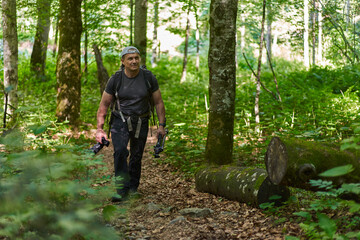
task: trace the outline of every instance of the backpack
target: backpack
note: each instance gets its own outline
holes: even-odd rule
[[[112,102],[110,106],[111,112],[111,116],[109,121],[109,125],[108,138],[110,134],[110,130],[112,122],[114,116],[113,112],[118,111],[123,121],[125,121],[121,111],[119,111],[120,107],[120,102],[118,96],[118,92],[120,89],[122,83],[123,77],[122,79],[124,68],[123,64],[119,71],[118,71],[114,74],[116,78],[117,82],[116,87],[116,92],[114,101]],[[151,71],[147,69],[145,65],[140,66],[140,71],[142,71],[144,75],[144,78],[148,93],[149,99],[148,98],[149,105],[150,117],[153,119],[149,121],[151,125],[156,125],[154,109],[155,107],[154,101],[152,96],[150,78],[151,80],[152,75]],[[115,109],[116,105],[118,106],[118,110]]]

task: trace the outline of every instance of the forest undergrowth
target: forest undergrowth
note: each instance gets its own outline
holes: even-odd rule
[[[82,123],[77,129],[71,129],[67,122],[58,123],[55,117],[56,99],[56,82],[54,74],[55,64],[51,60],[47,66],[48,74],[45,79],[35,79],[29,71],[28,59],[22,56],[19,71],[19,119],[18,127],[10,131],[5,131],[1,138],[0,201],[4,204],[0,205],[0,234],[3,238],[42,239],[61,239],[65,238],[92,239],[116,239],[119,233],[106,225],[115,213],[124,209],[106,203],[113,190],[113,184],[103,185],[98,183],[111,183],[113,179],[111,174],[99,174],[108,168],[100,156],[94,157],[88,149],[94,143],[93,132],[96,122],[96,113],[100,98],[95,64],[89,65],[89,73],[83,75],[81,115]],[[234,138],[234,162],[238,165],[265,168],[263,160],[267,146],[273,136],[290,136],[311,141],[334,142],[341,144],[345,148],[359,149],[360,120],[359,109],[359,84],[360,66],[350,66],[339,68],[314,68],[308,71],[299,69],[297,64],[278,60],[273,62],[276,70],[282,102],[277,102],[265,91],[261,92],[260,104],[261,112],[260,134],[256,132],[253,112],[255,81],[245,63],[240,62],[237,77],[237,87]],[[165,149],[166,158],[158,163],[167,164],[183,174],[184,178],[193,178],[195,172],[204,162],[204,154],[206,142],[209,104],[208,93],[208,69],[204,65],[197,72],[193,64],[189,64],[187,81],[180,85],[181,59],[177,58],[168,59],[163,58],[152,70],[158,78],[166,108],[169,133]],[[292,196],[286,205],[279,208],[264,204],[262,212],[269,218],[276,217],[277,221],[292,221],[300,224],[304,236],[310,239],[350,239],[359,237],[360,219],[358,203],[338,199],[336,189],[329,194],[305,192],[293,188]],[[262,75],[262,81],[269,89],[275,89],[272,74],[265,69]],[[117,66],[107,64],[109,73],[115,72]],[[360,194],[360,185],[355,185],[351,191]],[[288,239],[297,239],[294,235]]]

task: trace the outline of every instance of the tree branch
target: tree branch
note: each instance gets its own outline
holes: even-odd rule
[[[246,57],[245,53],[242,53],[248,66],[256,78],[257,78],[257,74],[256,74],[248,61],[247,57]]]
[[[282,102],[281,96],[278,88],[278,84],[275,72],[274,71],[273,66],[272,64],[270,55],[268,50],[266,46],[265,44],[265,46],[266,50],[269,63],[274,79],[274,80],[276,87],[276,88],[278,99],[276,99],[280,102]]]
[[[261,82],[260,78],[258,78],[257,74],[256,74],[251,66],[248,61],[245,54],[243,52],[243,55],[247,64],[252,72],[256,78],[257,80],[263,88],[265,90],[273,96],[276,101],[278,101],[279,100],[273,92],[265,87],[265,85]]]
[[[334,20],[332,15],[329,13],[328,15],[330,16],[329,20],[330,22],[335,28],[337,30],[344,41],[345,43],[350,49],[354,54],[357,61],[359,61],[359,57],[354,48],[354,47],[351,46],[347,39],[341,26],[337,25],[335,20]],[[323,1],[319,0],[319,2],[322,6],[325,10],[326,8],[326,6],[321,2]],[[353,61],[350,62],[353,64]]]
[[[344,52],[342,48],[334,41],[333,43],[341,52],[351,63],[352,64],[353,64],[353,60],[348,56],[346,52]]]

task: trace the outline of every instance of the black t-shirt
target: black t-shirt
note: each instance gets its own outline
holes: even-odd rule
[[[113,95],[114,99],[116,99],[115,95],[118,82],[122,79],[118,93],[118,97],[120,101],[120,107],[121,111],[124,115],[131,116],[135,115],[139,116],[149,112],[149,91],[152,93],[159,89],[158,83],[156,77],[149,71],[140,69],[139,73],[136,77],[132,78],[128,78],[123,71],[118,72],[110,77],[110,78],[105,89],[106,93]],[[148,87],[146,81],[149,81],[150,86]],[[145,80],[145,76],[151,76],[146,78]],[[147,90],[150,87],[151,90]],[[114,105],[117,105],[116,101]],[[144,72],[147,71],[147,73]]]

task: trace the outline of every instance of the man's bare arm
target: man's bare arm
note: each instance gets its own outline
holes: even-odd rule
[[[159,122],[160,123],[165,123],[165,108],[164,103],[162,99],[160,90],[156,90],[153,94],[153,98]],[[165,134],[164,126],[159,126],[159,130],[158,133],[162,135],[166,135]]]
[[[97,113],[97,123],[96,140],[97,142],[101,142],[102,137],[106,137],[104,138],[107,139],[105,131],[104,132],[103,127],[105,122],[107,111],[110,105],[113,100],[113,96],[112,95],[107,93],[104,90],[102,97]]]

